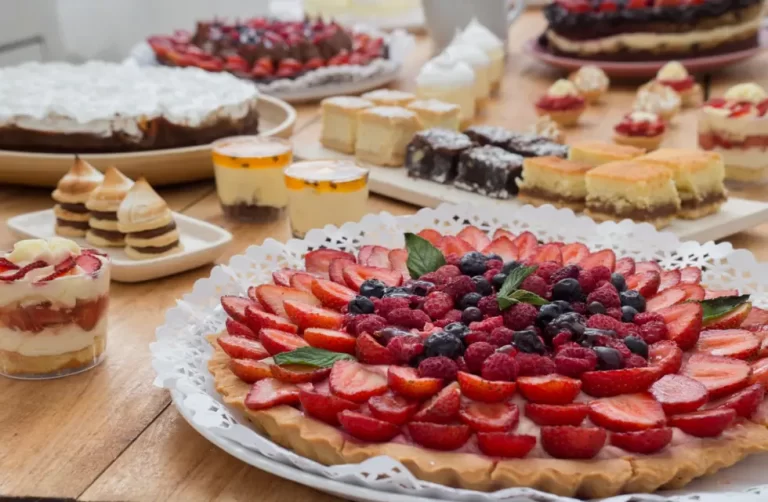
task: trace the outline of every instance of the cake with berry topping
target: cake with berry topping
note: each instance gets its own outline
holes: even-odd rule
[[[110,279],[108,258],[92,250],[82,249],[71,240],[55,237],[47,241],[38,239],[20,241],[15,244],[13,250],[0,256],[0,374],[18,378],[50,378],[81,372],[94,366],[102,360],[106,345],[107,325],[107,311]]]
[[[57,187],[51,195],[55,203],[53,210],[56,221],[54,230],[57,235],[72,237],[84,237],[89,227],[89,211],[85,204],[90,196],[101,184],[104,178],[102,174],[87,162],[76,156],[73,166],[57,183]]]
[[[358,161],[380,165],[397,167],[403,165],[408,144],[416,133],[423,128],[416,112],[405,108],[394,106],[375,106],[361,111],[358,115],[355,149],[355,156]]]
[[[220,301],[227,315],[226,330],[208,337],[214,349],[208,365],[224,403],[245,414],[263,434],[280,445],[327,465],[357,463],[383,454],[398,460],[418,479],[473,490],[494,491],[509,487],[530,487],[563,496],[589,499],[683,487],[694,479],[730,466],[752,453],[768,450],[768,430],[760,410],[764,408],[764,380],[753,376],[764,359],[758,336],[741,327],[752,309],[747,295],[711,300],[698,267],[664,271],[658,263],[618,257],[611,249],[589,250],[583,243],[540,242],[533,233],[497,229],[493,238],[477,227],[465,227],[457,235],[443,235],[432,228],[405,235],[405,249],[366,244],[356,253],[324,248],[306,253],[304,268],[275,270],[272,283],[254,285],[245,296],[223,296]]]
[[[688,72],[682,64],[676,61],[670,61],[663,66],[658,72],[654,81],[671,88],[680,96],[683,106],[690,107],[696,107],[702,104],[703,96],[703,89]]]
[[[618,144],[631,146],[643,149],[649,151],[657,149],[663,140],[666,128],[664,121],[655,113],[640,111],[634,111],[625,115],[619,123],[614,128],[614,142]]]
[[[405,166],[410,177],[426,179],[440,183],[452,183],[456,176],[460,154],[473,146],[473,143],[467,135],[446,129],[435,128],[419,132],[413,138],[407,148]]]
[[[375,106],[372,102],[366,99],[353,96],[336,96],[324,99],[321,103],[321,134],[320,141],[325,147],[345,153],[354,153],[355,149],[357,122],[357,116],[360,111]]]
[[[546,204],[550,204],[556,207],[565,207],[578,211],[583,211],[587,194],[585,179],[585,174],[595,166],[587,163],[563,159],[556,157],[534,157],[525,159],[523,163],[522,179],[518,181],[519,190],[518,199],[523,202],[538,206]]]
[[[582,141],[571,145],[569,152],[568,159],[574,161],[583,162],[595,166],[597,166],[611,162],[630,160],[645,154],[645,150],[634,146],[620,145],[605,142],[593,141]]]
[[[547,91],[545,95],[538,99],[535,104],[536,111],[538,115],[547,115],[560,125],[564,127],[569,127],[575,125],[586,108],[585,100],[580,94],[577,88],[571,81],[564,79],[560,79],[553,84]]]
[[[454,185],[458,188],[498,199],[506,199],[518,192],[516,181],[521,176],[523,157],[492,145],[478,147],[470,148],[462,152],[459,158],[457,173]]]

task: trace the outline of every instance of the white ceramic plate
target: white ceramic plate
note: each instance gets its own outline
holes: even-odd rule
[[[173,213],[180,234],[183,247],[182,252],[157,258],[142,260],[134,260],[128,257],[122,248],[100,248],[111,256],[112,262],[111,276],[114,281],[132,283],[145,281],[171,275],[192,269],[213,262],[221,253],[223,249],[232,239],[232,235],[227,231],[212,224],[177,213]],[[6,223],[12,232],[22,238],[49,238],[54,236],[55,217],[51,209],[14,216]],[[94,247],[82,238],[72,239],[83,247]]]

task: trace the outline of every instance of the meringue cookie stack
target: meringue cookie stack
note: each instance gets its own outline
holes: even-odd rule
[[[105,172],[102,184],[95,190],[91,194],[85,205],[90,212],[89,229],[86,235],[86,240],[91,244],[98,247],[125,247],[125,234],[119,231],[117,212],[121,203],[134,183],[114,167],[108,167]]]
[[[125,234],[125,252],[131,259],[150,259],[168,255],[181,251],[180,236],[172,212],[165,201],[154,190],[143,176],[132,186],[121,203],[117,211],[118,223],[118,230]]]
[[[75,157],[75,162],[71,169],[61,178],[52,194],[53,200],[57,203],[54,207],[54,214],[56,218],[55,231],[57,235],[69,237],[84,237],[89,227],[90,215],[85,203],[89,199],[90,195],[103,182],[103,175],[91,165],[78,157]]]
[[[467,125],[473,120],[476,111],[475,92],[475,73],[467,63],[457,60],[446,54],[441,54],[426,63],[421,69],[416,79],[417,85],[417,95],[420,100],[435,99],[443,102],[457,104],[461,109],[460,118],[462,125]]]

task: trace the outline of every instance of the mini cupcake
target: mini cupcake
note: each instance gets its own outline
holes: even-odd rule
[[[603,95],[607,92],[610,82],[607,76],[600,67],[592,65],[587,65],[581,67],[569,76],[569,80],[574,83],[579,92],[585,99],[590,104],[598,102]]]
[[[571,81],[564,79],[560,79],[553,84],[547,91],[547,93],[538,100],[535,105],[536,111],[539,116],[548,115],[557,123],[561,126],[566,127],[575,125],[586,108],[586,104],[585,100],[579,93],[577,88]]]
[[[644,149],[648,151],[657,149],[664,138],[666,127],[664,121],[655,113],[643,111],[634,111],[625,115],[621,122],[614,127],[614,142],[618,144],[632,146]]]

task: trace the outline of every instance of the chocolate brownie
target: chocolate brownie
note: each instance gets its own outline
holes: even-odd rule
[[[433,128],[416,134],[407,147],[405,166],[410,177],[426,179],[444,184],[452,182],[456,175],[459,156],[462,152],[474,145],[467,135],[446,129]]]
[[[458,188],[499,199],[506,199],[518,191],[516,179],[520,177],[522,172],[523,157],[492,145],[473,147],[463,152],[460,156],[457,175],[453,184]]]

